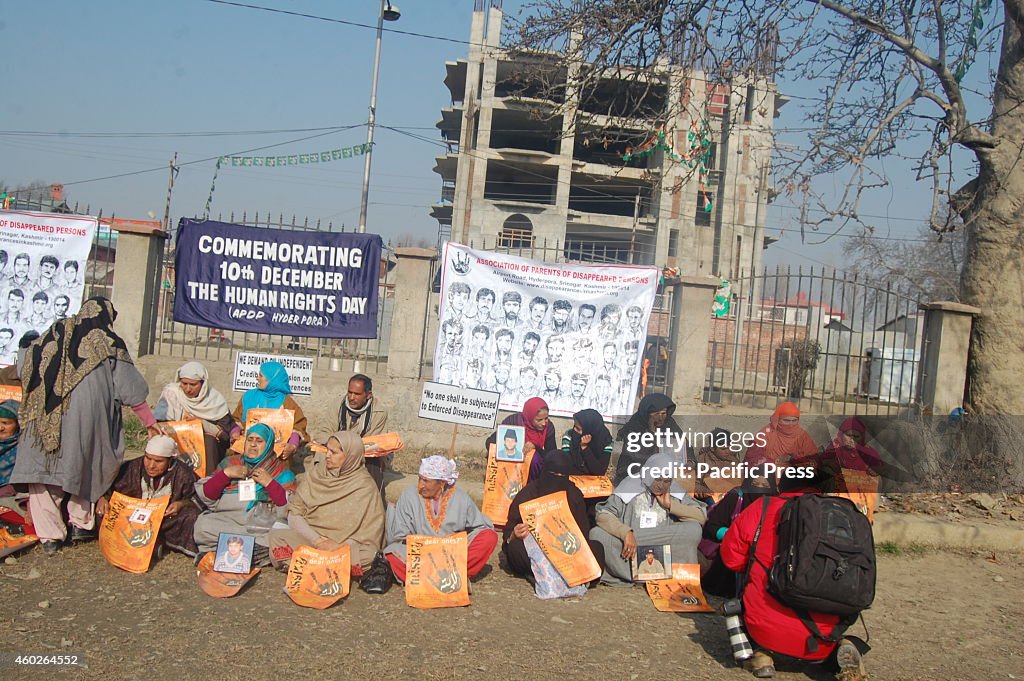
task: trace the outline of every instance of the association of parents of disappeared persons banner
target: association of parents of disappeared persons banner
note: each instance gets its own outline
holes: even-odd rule
[[[607,417],[632,414],[659,273],[656,268],[622,265],[549,264],[499,253],[475,250],[449,242],[444,248],[439,333],[434,359],[435,382],[501,393],[500,409],[519,411],[526,400],[537,395],[545,399],[553,415],[566,416],[590,407]]]
[[[292,336],[335,338],[376,338],[378,307],[378,286],[382,241],[378,235],[370,234],[282,230],[183,218],[179,223],[175,247],[176,291],[173,316],[175,321],[220,329]]]

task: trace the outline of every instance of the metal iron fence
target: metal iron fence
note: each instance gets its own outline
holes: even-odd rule
[[[263,352],[314,358],[314,369],[349,370],[378,373],[386,363],[394,300],[394,284],[389,281],[389,273],[395,263],[390,245],[384,246],[378,288],[377,334],[375,339],[336,339],[263,334],[216,329],[175,322],[172,317],[175,292],[174,243],[170,239],[165,250],[157,314],[154,353],[160,355],[212,361],[234,359],[235,353],[240,351]],[[220,215],[211,219],[255,227],[310,231],[334,231],[333,224],[285,218],[257,214],[251,217],[244,213],[239,217],[232,213],[227,216]]]
[[[889,415],[917,403],[924,351],[923,314],[919,310],[919,300],[895,285],[872,283],[836,270],[779,268],[733,282],[732,308],[727,316],[712,319],[704,401],[767,408],[786,398],[814,411]]]

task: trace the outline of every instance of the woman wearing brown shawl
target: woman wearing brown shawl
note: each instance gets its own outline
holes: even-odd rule
[[[796,404],[788,401],[777,406],[770,419],[770,424],[757,433],[755,444],[749,447],[744,460],[752,466],[759,466],[765,463],[784,464],[796,459],[802,458],[817,451],[818,447],[808,433],[799,425],[800,411]],[[764,442],[763,446],[756,442]]]
[[[347,543],[351,549],[353,573],[359,575],[368,570],[383,545],[385,517],[378,490],[364,464],[364,446],[358,434],[350,431],[338,431],[327,440],[327,452],[316,453],[307,461],[305,473],[289,500],[288,529],[272,529],[269,536],[272,563],[279,569],[287,569],[294,550],[302,546],[312,546],[319,549],[334,550]]]
[[[170,498],[160,526],[157,549],[159,555],[165,547],[192,557],[196,555],[197,549],[193,534],[194,525],[199,512],[193,500],[195,496],[195,484],[198,479],[189,466],[177,458],[177,448],[173,438],[161,435],[149,440],[146,446],[144,456],[125,463],[121,468],[112,490],[137,499]],[[101,497],[96,506],[96,515],[105,515],[108,503],[107,497]]]
[[[68,505],[73,541],[94,538],[94,504],[111,486],[123,461],[124,443],[121,406],[130,405],[152,436],[158,435],[155,419],[145,400],[149,390],[145,380],[132,363],[123,340],[112,329],[116,313],[110,301],[100,297],[88,299],[75,316],[57,322],[26,350],[19,370],[25,395],[20,415],[23,431],[11,483],[29,484],[30,510],[45,552],[55,553],[68,534],[60,509],[63,495],[70,495]]]

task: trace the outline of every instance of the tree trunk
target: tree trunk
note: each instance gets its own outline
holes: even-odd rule
[[[1011,18],[1024,4],[1023,0],[1004,0],[1007,9],[1000,63],[994,91],[993,134],[1000,141],[996,149],[979,151],[979,173],[976,196],[967,216],[967,250],[962,279],[962,301],[981,310],[973,325],[968,372],[967,403],[972,412],[980,416],[1024,416],[1024,218],[1024,106],[1024,41],[1017,25]]]

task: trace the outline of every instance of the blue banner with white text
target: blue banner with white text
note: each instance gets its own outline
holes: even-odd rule
[[[175,280],[174,321],[219,329],[291,336],[335,338],[375,338],[377,333],[378,289],[382,242],[378,235],[368,234],[284,230],[182,218],[179,223],[175,249]]]

